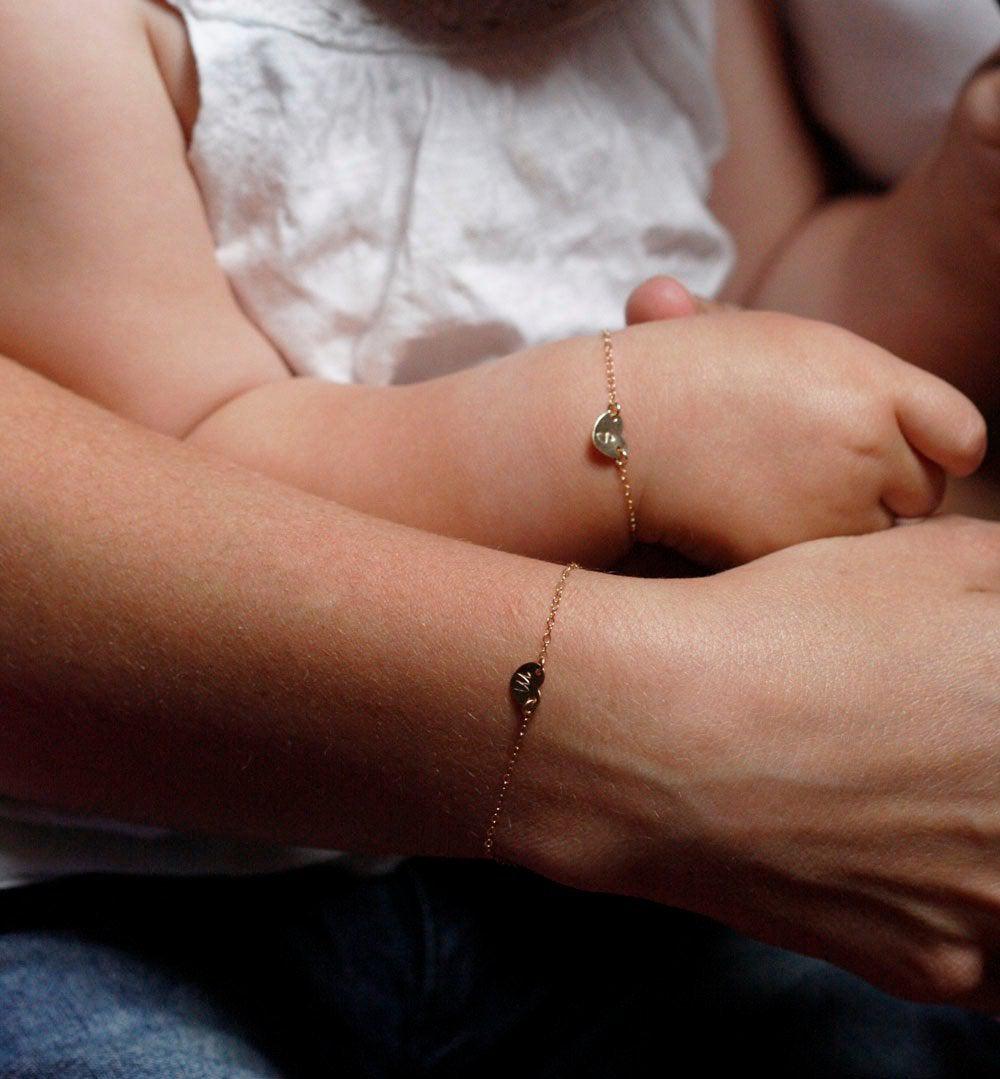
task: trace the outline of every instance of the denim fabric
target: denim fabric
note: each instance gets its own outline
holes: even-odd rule
[[[483,862],[415,858],[384,875],[357,876],[334,863],[247,878],[186,878],[85,875],[0,892],[0,1078],[5,1079],[206,1079],[268,1077],[518,1076],[545,1079],[700,1075],[707,1069],[763,1068],[768,1076],[894,1079],[972,1079],[1000,1075],[1000,1023],[959,1009],[904,1003],[827,964],[756,943],[702,917],[625,897],[576,892],[512,867]]]

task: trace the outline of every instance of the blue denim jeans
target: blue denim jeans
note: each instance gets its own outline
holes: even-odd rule
[[[207,1079],[263,1077],[521,1076],[547,1079],[700,1075],[707,1069],[763,1068],[767,1076],[979,1079],[1000,1076],[1000,1023],[959,1009],[905,1003],[828,964],[759,944],[700,916],[625,897],[573,891],[512,866],[477,861],[413,858],[383,876],[356,877],[334,863],[249,878],[187,878],[81,875],[0,893],[0,1075],[5,1079]]]

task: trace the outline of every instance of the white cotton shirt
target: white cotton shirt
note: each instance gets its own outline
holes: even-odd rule
[[[730,241],[705,207],[711,167],[723,148],[722,121],[712,75],[712,5],[704,0],[369,0],[173,0],[186,22],[198,70],[201,103],[188,154],[223,266],[241,305],[297,372],[341,382],[381,385],[419,381],[538,343],[621,323],[624,299],[637,282],[655,272],[674,273],[703,295],[715,293],[730,267]],[[399,859],[348,857],[339,852],[257,847],[0,803],[0,887],[75,872],[257,872],[337,857],[360,872],[391,868]]]
[[[189,152],[217,242],[217,253],[241,303],[299,373],[372,385],[415,382],[538,343],[621,323],[624,298],[643,276],[659,269],[677,274],[698,292],[714,293],[730,267],[728,239],[705,207],[711,166],[722,146],[722,124],[711,71],[712,8],[702,0],[573,0],[511,3],[330,0],[175,0],[185,15],[201,73],[201,109]],[[508,22],[490,30],[478,26],[477,12],[507,9]],[[445,30],[449,14],[460,29]]]

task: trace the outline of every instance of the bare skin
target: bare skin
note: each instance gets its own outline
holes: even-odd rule
[[[845,327],[961,387],[991,417],[1000,413],[1000,303],[1000,52],[994,52],[966,81],[942,141],[896,186],[882,195],[830,196],[824,160],[807,129],[771,4],[757,0],[729,0],[718,6],[719,37],[717,70],[728,114],[730,148],[715,174],[711,206],[736,239],[739,258],[723,297],[730,302],[803,314]],[[944,508],[1000,520],[1000,471],[994,463],[981,476],[954,486]],[[639,286],[630,299],[630,321],[647,321],[687,314],[673,287],[655,278]]]
[[[741,309],[728,301],[713,301],[692,295],[680,282],[670,276],[658,275],[644,281],[632,291],[626,305],[626,319],[630,326],[646,322],[684,318],[696,315],[716,315],[731,314]],[[1000,460],[995,452],[986,456],[983,466],[975,474],[949,484],[938,511],[1000,521]],[[665,562],[657,562],[665,567],[670,566]],[[664,573],[671,572],[666,567]]]
[[[103,408],[82,399],[94,360],[154,348],[140,331],[154,311],[183,307],[192,346],[211,356],[204,315],[226,325],[218,282],[157,274],[153,254],[135,251],[133,279],[112,278],[117,306],[104,323],[71,302],[80,264],[89,267],[85,301],[103,297],[116,239],[56,217],[58,237],[91,239],[34,300],[62,314],[51,352],[32,334],[21,363],[0,360],[0,632],[1,786],[5,794],[59,807],[192,830],[381,853],[476,855],[513,726],[504,690],[511,667],[533,651],[559,566],[361,514],[151,430],[148,417],[115,418],[144,402],[142,379],[184,382],[188,354],[165,332],[177,369],[145,352]],[[689,906],[779,943],[824,955],[902,994],[993,1008],[999,996],[987,962],[1000,930],[1000,704],[994,674],[1000,594],[1000,529],[980,522],[941,521],[866,537],[818,540],[705,580],[644,582],[576,570],[553,636],[552,673],[500,830],[501,853],[559,881]],[[199,424],[204,403],[179,396],[170,407],[178,432]],[[223,368],[211,406],[224,407],[246,373]],[[16,178],[41,198],[51,173],[37,170]],[[74,395],[42,375],[68,372],[83,380]],[[161,208],[164,219],[189,201],[172,187]],[[261,384],[285,379],[259,351]],[[31,279],[29,251],[14,282]]]
[[[193,67],[180,19],[158,5],[110,5],[103,20],[58,4],[4,15],[9,110],[0,121],[10,164],[0,180],[0,235],[23,256],[0,271],[0,343],[12,357],[119,414],[361,511],[424,529],[532,556],[608,566],[620,559],[629,545],[624,504],[614,469],[585,439],[606,393],[599,338],[576,339],[535,348],[413,386],[376,388],[293,377],[276,350],[244,316],[217,265],[198,191],[184,156],[197,105]],[[968,475],[981,460],[985,429],[973,406],[943,383],[846,334],[788,317],[749,315],[719,323],[658,323],[617,335],[619,398],[625,403],[640,540],[668,545],[712,565],[733,564],[804,540],[887,528],[895,516],[924,516],[940,504],[946,474]],[[57,230],[58,245],[36,244],[32,238]],[[44,93],[58,71],[61,95]],[[734,491],[732,475],[747,477]]]
[[[898,183],[883,193],[830,197],[823,158],[808,134],[777,27],[774,6],[757,0],[737,0],[719,6],[718,72],[729,116],[731,145],[715,176],[712,207],[734,233],[740,260],[724,297],[744,304],[799,313],[841,325],[962,387],[987,412],[1000,408],[1000,303],[1000,42],[983,42],[984,54],[996,49],[969,78],[957,99],[943,140]]]
[[[0,787],[5,795],[81,812],[213,834],[378,853],[477,856],[515,724],[505,688],[512,666],[533,654],[560,567],[361,515],[122,420],[13,363],[0,359],[0,566],[0,704]],[[943,518],[866,537],[816,540],[707,579],[649,581],[577,570],[570,576],[553,635],[544,699],[523,751],[498,833],[500,855],[568,885],[644,897],[706,913],[772,942],[826,957],[899,994],[996,1010],[1000,987],[989,965],[1000,931],[1000,702],[995,676],[1000,608],[1000,525]]]

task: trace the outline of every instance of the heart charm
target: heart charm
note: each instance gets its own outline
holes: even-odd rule
[[[524,715],[531,715],[538,706],[540,699],[540,688],[544,680],[544,669],[536,662],[528,662],[520,666],[514,673],[510,681],[511,693],[521,709]]]
[[[606,410],[596,420],[593,428],[592,439],[594,446],[603,454],[614,459],[618,459],[620,447],[622,459],[627,457],[628,453],[626,444],[623,436],[623,425],[621,415]]]

